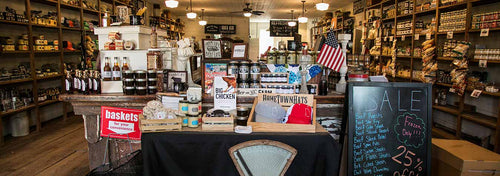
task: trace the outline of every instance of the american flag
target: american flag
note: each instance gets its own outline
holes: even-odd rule
[[[321,51],[317,59],[317,63],[319,63],[338,72],[340,69],[344,61],[343,56],[343,52],[342,52],[334,33],[335,32],[329,32],[327,36],[326,43],[322,46]]]

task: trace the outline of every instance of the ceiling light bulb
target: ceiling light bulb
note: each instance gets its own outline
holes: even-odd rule
[[[296,26],[297,23],[294,21],[289,21],[288,24],[291,28],[292,27]]]
[[[193,12],[190,12],[186,14],[187,18],[190,19],[195,19],[197,15],[197,14]]]
[[[245,12],[243,15],[246,17],[251,17],[252,13],[248,12]]]
[[[165,3],[166,7],[171,8],[177,8],[179,3],[178,1],[174,0],[166,0]]]
[[[199,25],[204,26],[208,23],[206,22],[208,21],[202,20],[200,22],[199,20]]]
[[[299,23],[307,23],[308,19],[309,18],[303,16],[298,18]]]
[[[324,2],[316,4],[316,9],[322,11],[328,10],[329,6],[329,4],[327,3],[322,3]]]

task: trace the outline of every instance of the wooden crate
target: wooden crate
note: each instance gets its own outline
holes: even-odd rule
[[[204,114],[202,118],[202,123],[201,128],[202,126],[202,131],[225,131],[230,132],[234,131],[234,120],[233,116],[229,117],[206,117],[206,114]]]
[[[171,119],[145,119],[143,115],[141,114],[139,118],[140,120],[140,129],[142,133],[162,132],[169,131],[177,131],[182,129],[182,120],[181,118]]]
[[[249,118],[246,125],[252,126],[252,132],[293,132],[316,133],[316,100],[314,100],[314,95],[306,94],[259,94],[255,100],[252,108],[250,114]],[[264,96],[273,97],[278,97],[275,102],[279,103],[285,110],[293,104],[302,103],[311,106],[313,111],[313,115],[312,124],[289,124],[273,123],[255,122],[255,108],[258,102],[264,101]],[[285,102],[281,101],[279,97],[299,97],[296,99],[303,102]]]

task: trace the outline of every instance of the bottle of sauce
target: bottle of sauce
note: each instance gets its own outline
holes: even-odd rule
[[[102,27],[109,27],[111,23],[109,16],[107,12],[105,12],[103,17],[102,20]]]
[[[319,89],[318,94],[321,95],[327,95],[328,91],[328,83],[327,78],[325,72],[326,68],[324,68],[323,71],[319,85]]]
[[[79,79],[80,70],[79,72],[79,70],[75,70],[75,76],[73,78],[73,91],[78,92],[80,91],[80,83],[81,83]]]
[[[71,94],[72,94],[72,85],[73,79],[71,75],[71,72],[69,71],[68,70],[66,75],[65,82],[65,89],[66,93]]]
[[[93,85],[93,76],[94,72],[92,70],[88,70],[87,84],[88,86],[87,85],[87,89],[89,93],[90,94],[94,94]]]
[[[153,24],[151,33],[150,38],[150,48],[156,48],[158,47],[158,43],[157,38],[158,38],[156,30],[156,25],[154,25]]]
[[[93,85],[93,89],[96,94],[100,94],[101,93],[101,89],[100,74],[98,71],[94,71]]]
[[[105,57],[105,65],[103,71],[103,76],[102,74],[103,81],[111,81],[112,79],[112,70],[111,70],[109,57]]]
[[[112,73],[112,80],[115,81],[120,81],[121,79],[121,72],[120,67],[118,61],[118,57],[114,57],[114,65]]]
[[[129,70],[128,59],[128,57],[123,57],[122,62],[122,66],[121,71],[124,71]]]
[[[88,72],[86,69],[84,72],[83,70],[83,75],[82,75],[80,80],[81,82],[81,93],[85,95],[88,95],[89,94],[88,85],[88,76],[87,72]]]

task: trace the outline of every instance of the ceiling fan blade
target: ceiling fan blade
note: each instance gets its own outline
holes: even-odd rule
[[[234,12],[229,12],[232,13],[244,13],[246,11],[232,11]]]
[[[253,14],[261,14],[266,12],[260,11],[252,11]]]

